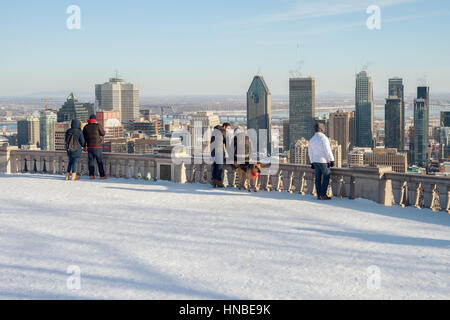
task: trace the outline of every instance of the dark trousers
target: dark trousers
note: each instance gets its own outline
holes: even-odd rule
[[[222,181],[223,172],[224,166],[223,164],[218,164],[214,162],[213,164],[212,173],[212,180],[217,180]]]
[[[76,173],[77,171],[77,167],[78,157],[73,157],[69,156],[69,160],[67,168],[67,173]]]
[[[101,177],[105,177],[105,174],[103,164],[102,148],[88,148],[88,158],[89,176],[95,176],[95,167],[94,160],[96,160],[98,166],[99,172]]]
[[[330,169],[328,168],[328,164],[324,163],[314,163],[315,173],[315,182],[317,195],[318,197],[325,196],[327,193],[330,177]]]

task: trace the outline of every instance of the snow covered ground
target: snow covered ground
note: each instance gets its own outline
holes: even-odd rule
[[[212,189],[207,185],[187,185],[119,179],[67,182],[60,176],[28,175],[0,175],[0,298],[65,299],[349,299],[450,299],[450,215],[412,208],[386,207],[364,200],[337,199],[329,202],[319,202],[312,197],[272,192],[249,193],[232,189]],[[68,266],[78,266],[81,271],[81,290],[72,290],[67,287]]]

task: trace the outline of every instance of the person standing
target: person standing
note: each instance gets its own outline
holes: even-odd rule
[[[225,137],[225,129],[220,125],[214,126],[213,134],[211,138],[211,147],[212,145],[211,157],[213,158],[211,183],[214,188],[221,187],[222,181],[223,172],[224,164],[224,151],[225,147],[224,143]]]
[[[97,124],[97,120],[95,115],[91,115],[87,125],[83,128],[83,134],[87,144],[89,164],[88,165],[89,169],[89,173],[90,179],[95,179],[95,167],[94,160],[96,161],[99,169],[100,177],[102,180],[106,179],[103,163],[103,152],[102,148],[103,138],[105,136],[105,132],[101,125]]]
[[[315,171],[315,182],[317,195],[319,200],[331,200],[331,198],[327,196],[327,192],[330,178],[330,168],[334,167],[335,161],[332,151],[329,139],[324,133],[325,131],[325,127],[323,123],[317,123],[315,126],[315,134],[309,142],[308,151],[311,166]]]
[[[78,120],[72,120],[71,124],[71,128],[66,131],[65,136],[65,142],[66,146],[67,154],[69,158],[65,180],[69,180],[70,175],[72,175],[72,182],[81,179],[77,175],[77,163],[82,154],[82,148],[85,147],[85,140],[81,130],[81,122]]]

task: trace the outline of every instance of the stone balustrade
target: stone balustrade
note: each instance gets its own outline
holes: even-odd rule
[[[330,196],[353,199],[361,198],[368,199],[387,206],[397,204],[404,207],[409,206],[414,206],[418,208],[430,208],[434,211],[446,211],[450,213],[450,178],[410,174],[394,173],[390,167],[373,168],[368,166],[361,168],[332,168],[330,188],[328,192]],[[107,176],[118,178],[152,180],[168,180],[178,183],[208,183],[211,178],[211,166],[189,158],[178,158],[174,162],[170,156],[162,156],[104,153],[104,165]],[[0,146],[0,172],[7,173],[23,173],[64,174],[68,163],[66,152],[52,151],[31,151],[19,150],[14,147]],[[278,164],[268,168],[264,168],[256,184],[257,190],[294,193],[302,195],[316,194],[313,170],[308,166],[289,164]],[[239,183],[236,170],[227,165],[225,169],[225,175],[224,182],[227,187],[237,187]],[[88,163],[87,154],[83,154],[78,163],[78,173],[82,176],[88,175]]]

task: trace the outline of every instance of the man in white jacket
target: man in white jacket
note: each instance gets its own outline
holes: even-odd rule
[[[325,127],[323,123],[317,123],[315,126],[315,134],[309,142],[308,151],[311,166],[315,171],[315,182],[317,195],[319,200],[331,200],[331,198],[326,195],[328,188],[330,177],[330,168],[334,167],[335,163],[335,160],[333,155],[328,137],[324,134],[325,130]]]

